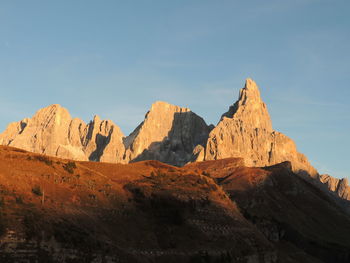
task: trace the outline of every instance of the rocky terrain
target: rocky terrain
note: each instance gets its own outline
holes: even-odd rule
[[[208,262],[281,263],[318,262],[341,263],[350,261],[350,219],[334,201],[312,184],[293,173],[289,162],[263,168],[245,167],[242,157],[191,163],[182,167],[171,166],[157,161],[143,161],[130,164],[117,164],[97,162],[82,162],[45,156],[6,146],[0,146],[0,262]]]
[[[259,88],[253,80],[247,79],[244,88],[240,90],[239,98],[221,118],[216,126],[208,126],[203,119],[187,108],[183,108],[163,102],[154,103],[141,124],[128,136],[124,136],[119,127],[111,121],[103,121],[97,116],[88,124],[77,118],[72,119],[67,110],[58,105],[52,105],[39,111],[31,118],[26,118],[19,122],[10,124],[6,130],[0,135],[0,144],[21,148],[32,152],[65,158],[116,163],[127,163],[144,160],[156,160],[173,165],[180,166],[193,161],[215,160],[233,157],[243,157],[246,165],[255,167],[268,166],[287,161],[291,163],[293,171],[299,175],[312,181],[322,189],[329,191],[336,196],[346,200],[350,200],[350,188],[347,184],[347,180],[337,181],[338,179],[328,176],[319,175],[317,171],[309,162],[306,156],[298,152],[295,144],[292,139],[273,129],[271,119],[266,105],[261,98]]]

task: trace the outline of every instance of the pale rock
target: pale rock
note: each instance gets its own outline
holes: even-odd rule
[[[194,148],[198,145],[204,145],[208,137],[210,127],[206,125],[205,121],[187,108],[183,108],[163,102],[159,101],[152,105],[150,110],[146,115],[144,120],[124,141],[126,148],[125,161],[135,161],[152,159],[175,165],[183,165],[191,160]]]
[[[11,123],[7,128],[0,136],[0,144],[16,147],[29,151],[63,158],[86,161],[89,160],[99,161],[101,158],[107,161],[116,162],[122,159],[124,151],[125,150],[122,141],[123,135],[118,126],[110,121],[101,121],[96,115],[93,121],[86,125],[84,121],[76,118],[72,119],[68,111],[56,103],[40,110],[31,118],[28,118],[16,123]],[[106,147],[111,140],[113,137],[114,146]],[[111,158],[114,154],[115,158]]]
[[[323,174],[319,176],[320,183],[321,182],[328,187],[327,188],[338,196],[343,199],[350,200],[350,188],[348,184],[348,179],[345,178],[341,179],[335,178],[327,174]]]
[[[232,157],[243,157],[248,166],[269,166],[286,161],[290,161],[295,172],[302,174],[307,174],[312,176],[316,176],[317,172],[309,163],[306,157],[298,152],[294,142],[288,137],[283,134],[273,130],[271,120],[266,105],[261,99],[259,89],[255,82],[251,79],[247,79],[244,88],[240,90],[239,100],[234,105],[229,108],[228,112],[223,114],[217,126],[211,131],[204,152],[204,160],[213,160]],[[203,156],[203,154],[198,154],[198,156]]]

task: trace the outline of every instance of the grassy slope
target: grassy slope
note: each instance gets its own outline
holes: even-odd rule
[[[349,221],[334,204],[314,188],[283,168],[258,169],[242,167],[242,159],[232,159],[197,163],[178,168],[155,161],[147,161],[125,165],[88,162],[76,162],[39,155],[8,147],[0,147],[0,232],[2,236],[0,248],[0,260],[12,262],[15,257],[32,258],[41,262],[90,262],[94,259],[110,258],[114,262],[245,262],[256,260],[260,262],[320,262],[309,254],[316,256],[321,252],[321,257],[326,263],[329,257],[338,254],[345,258],[349,247]],[[17,248],[12,250],[11,235],[15,239]]]

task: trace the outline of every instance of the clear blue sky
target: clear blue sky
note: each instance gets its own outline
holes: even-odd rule
[[[286,134],[295,140],[300,151],[306,154],[319,171],[338,177],[350,176],[350,105],[350,0],[266,0],[246,1],[166,0],[90,1],[86,0],[32,1],[1,0],[0,5],[0,130],[4,130],[8,123],[32,116],[37,109],[57,102],[69,109],[72,115],[88,121],[96,114],[114,121],[127,135],[143,118],[153,101],[162,100],[190,108],[210,123],[216,124],[220,116],[237,98],[245,78],[251,77],[258,83],[273,120],[274,128]]]

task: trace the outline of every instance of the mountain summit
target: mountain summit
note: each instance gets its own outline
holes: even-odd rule
[[[165,102],[157,101],[151,107],[150,111],[146,114],[145,119],[129,136],[125,138],[125,161],[156,160],[175,165],[182,166],[191,160],[193,150],[198,145],[205,145],[210,129],[202,118],[195,114],[190,109],[177,106]]]
[[[297,151],[295,143],[288,137],[283,134],[273,130],[271,120],[266,105],[261,98],[259,88],[253,80],[247,79],[244,88],[240,90],[239,98],[222,117],[219,123],[210,133],[205,150],[201,160],[212,160],[233,157],[243,157],[248,166],[268,166],[287,161],[291,162],[293,171],[297,173],[305,173],[313,176],[317,176],[317,171],[311,166],[306,157]]]
[[[272,131],[272,125],[269,113],[268,112],[266,104],[262,101],[259,89],[256,83],[251,79],[246,79],[245,87],[240,90],[239,100],[231,106],[227,112],[223,114],[221,120],[225,117],[233,119],[239,120],[245,124],[253,128],[257,128],[262,129],[268,131]]]

